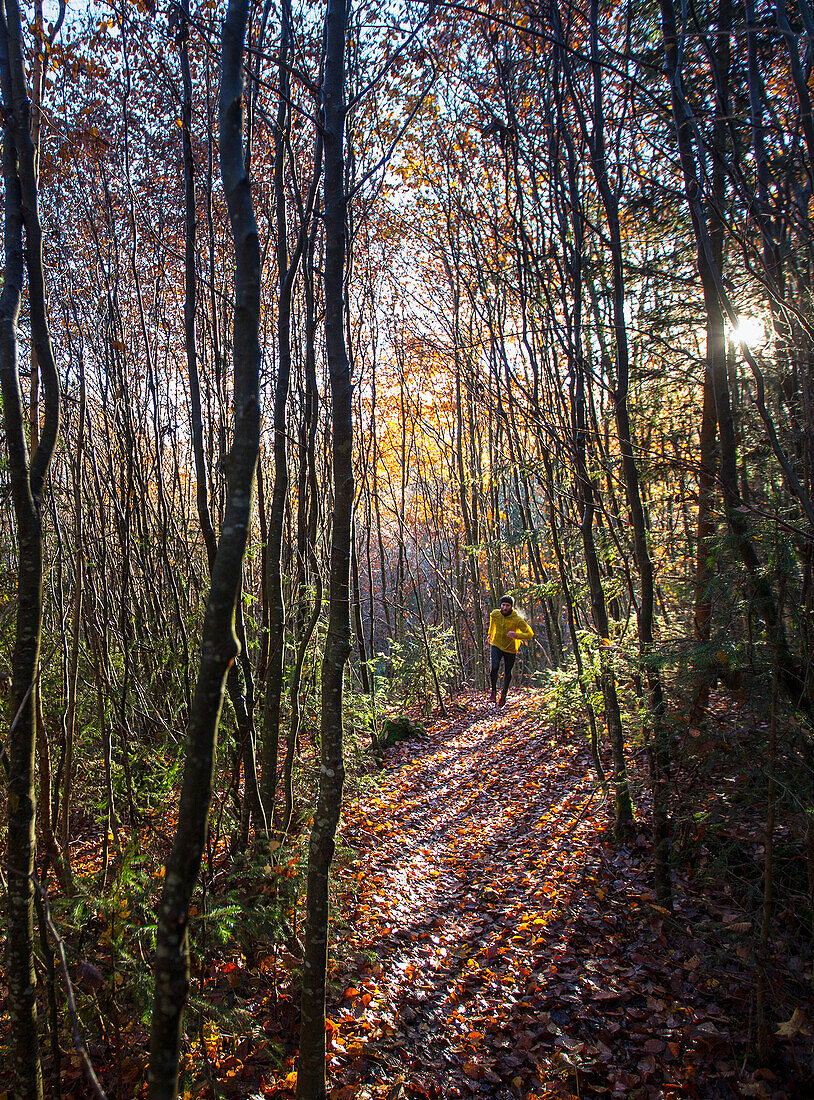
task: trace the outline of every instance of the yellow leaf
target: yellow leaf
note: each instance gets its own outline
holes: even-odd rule
[[[800,1035],[811,1036],[812,1034],[811,1026],[808,1021],[805,1014],[801,1009],[797,1008],[794,1011],[790,1019],[778,1025],[777,1030],[777,1034],[783,1038],[792,1039]]]

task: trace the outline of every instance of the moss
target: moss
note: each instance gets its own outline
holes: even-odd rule
[[[416,722],[405,716],[385,719],[382,725],[380,747],[389,747],[401,741],[424,736],[424,730],[420,723]]]

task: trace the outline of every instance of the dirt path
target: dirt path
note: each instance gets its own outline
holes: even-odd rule
[[[810,1097],[806,1067],[797,1061],[782,1082],[747,1063],[752,1048],[751,983],[728,929],[742,919],[732,905],[716,907],[692,888],[691,870],[674,874],[676,914],[660,909],[650,887],[651,853],[646,825],[624,848],[611,844],[607,835],[608,809],[596,784],[586,744],[579,732],[556,738],[544,725],[540,695],[525,690],[501,713],[480,699],[470,700],[422,741],[407,741],[389,752],[383,785],[369,802],[348,807],[341,836],[358,856],[342,874],[339,935],[350,948],[343,967],[331,973],[336,994],[329,1006],[332,1100],[429,1097],[553,1098],[600,1097],[636,1100]]]
[[[581,907],[597,902],[581,853],[594,844],[605,818],[587,750],[575,753],[543,729],[537,715],[540,700],[526,692],[501,712],[479,701],[434,730],[424,743],[408,742],[390,751],[388,778],[374,805],[354,808],[343,826],[343,838],[362,853],[352,873],[359,891],[349,919],[358,972],[334,1016],[335,1069],[349,1096],[403,1095],[528,1095],[541,1082],[539,1041],[541,997],[570,941],[573,920]],[[588,970],[584,981],[595,996],[603,991]],[[568,1037],[563,1037],[563,1058],[568,1059]]]

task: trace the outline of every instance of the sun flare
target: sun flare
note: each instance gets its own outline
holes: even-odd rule
[[[767,337],[767,329],[763,320],[753,316],[739,316],[736,324],[732,330],[732,338],[734,342],[745,345],[750,348],[756,348],[766,343]]]

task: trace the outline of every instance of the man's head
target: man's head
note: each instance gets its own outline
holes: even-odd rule
[[[502,614],[507,617],[510,615],[513,609],[514,601],[510,595],[504,595],[500,600],[499,608]]]

